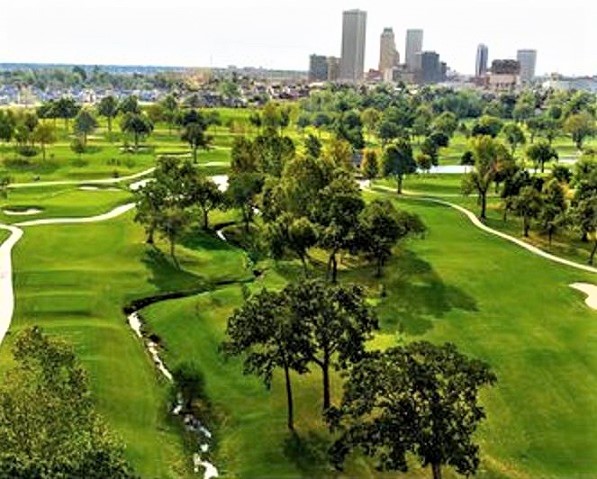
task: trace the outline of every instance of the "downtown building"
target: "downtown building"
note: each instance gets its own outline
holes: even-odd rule
[[[520,81],[523,83],[529,83],[533,81],[535,77],[536,62],[537,56],[537,51],[530,49],[523,49],[517,51],[517,60],[520,66]]]
[[[343,12],[342,46],[341,50],[340,71],[339,80],[355,83],[362,81],[364,76],[364,70],[367,12],[356,9]]]
[[[477,48],[475,67],[475,77],[479,78],[483,77],[487,74],[488,68],[488,47],[484,44],[479,44]]]
[[[321,55],[314,54],[310,56],[309,65],[308,82],[323,82],[328,80],[328,57]]]
[[[415,72],[421,70],[421,62],[422,60],[421,56],[423,49],[423,30],[419,29],[408,29],[406,35],[405,61],[408,71]]]
[[[383,75],[386,71],[398,66],[399,62],[399,54],[396,48],[395,36],[392,28],[385,28],[382,33],[380,39],[380,50],[379,71]]]

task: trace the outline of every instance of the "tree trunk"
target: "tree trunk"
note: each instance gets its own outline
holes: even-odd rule
[[[203,209],[203,226],[204,230],[208,230],[209,228],[209,213],[207,209]]]
[[[323,409],[324,413],[327,409],[329,409],[331,405],[330,394],[330,389],[329,366],[329,359],[325,358],[322,365],[323,395]]]
[[[480,194],[481,208],[481,212],[480,217],[482,220],[486,220],[486,209],[487,203],[486,192],[481,192]]]
[[[197,147],[193,147],[192,149],[193,153],[193,161],[196,165],[197,161]]]
[[[41,144],[42,152],[42,158],[45,163],[46,160],[46,150],[45,143],[43,143]]]
[[[335,252],[331,257],[332,273],[332,283],[335,284],[337,283],[337,274],[338,266]]]
[[[284,367],[285,378],[285,382],[287,399],[287,425],[290,430],[294,432],[294,422],[293,399],[290,374],[289,369],[286,364]]]
[[[110,136],[112,132],[112,117],[110,116],[107,117],[107,120],[108,132]]]
[[[308,265],[307,264],[306,259],[304,254],[299,254],[299,257],[301,261],[305,275],[305,277],[309,277]]]
[[[530,221],[526,216],[523,216],[523,236],[528,238],[529,237]]]
[[[397,194],[401,194],[402,192],[402,182],[403,180],[402,175],[398,175],[397,178]]]
[[[508,208],[505,206],[504,205],[503,214],[503,222],[506,223],[507,221]]]
[[[544,163],[542,160],[541,165],[541,173],[544,173]]]
[[[381,256],[378,256],[377,258],[376,277],[379,278],[382,276],[382,271],[383,261]]]
[[[589,262],[588,260],[589,265],[593,265],[595,255],[597,252],[597,237],[594,241],[594,245],[590,255]]]
[[[432,467],[433,479],[440,479],[442,478],[441,465],[439,464],[432,464]]]
[[[175,255],[175,243],[174,238],[170,238],[170,254],[176,266],[178,267],[178,263],[177,259]]]
[[[154,228],[150,228],[147,232],[147,236],[146,243],[152,245],[154,244]]]

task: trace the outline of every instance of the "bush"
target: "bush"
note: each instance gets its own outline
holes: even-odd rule
[[[195,363],[189,362],[185,362],[178,365],[172,373],[175,386],[182,397],[183,405],[185,408],[190,409],[195,400],[206,400],[205,387],[205,378],[203,373]]]
[[[16,152],[20,155],[24,157],[33,157],[37,155],[38,153],[38,149],[32,146],[28,145],[24,145],[22,146],[18,146]]]

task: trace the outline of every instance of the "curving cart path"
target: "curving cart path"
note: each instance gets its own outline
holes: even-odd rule
[[[63,224],[81,224],[99,222],[109,220],[117,217],[131,210],[135,207],[135,203],[131,203],[119,206],[108,212],[103,214],[89,217],[71,218],[52,218],[33,220],[17,223],[13,225],[6,225],[0,224],[0,228],[8,231],[12,234],[5,242],[0,245],[0,345],[1,345],[10,325],[14,309],[14,293],[12,279],[12,250],[14,246],[20,239],[23,235],[23,230],[19,227],[26,227]]]
[[[128,176],[112,178],[108,178],[85,180],[67,180],[45,181],[22,183],[17,183],[9,184],[7,188],[16,188],[14,189],[22,188],[46,186],[74,185],[87,184],[114,184],[139,179],[151,174],[156,169],[153,167]]]

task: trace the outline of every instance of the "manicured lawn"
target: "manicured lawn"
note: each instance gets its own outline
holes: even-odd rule
[[[482,394],[489,418],[478,435],[484,455],[479,477],[587,477],[597,471],[597,441],[592,426],[597,418],[597,354],[591,345],[597,336],[597,314],[586,307],[582,295],[567,286],[574,281],[595,282],[595,276],[553,264],[474,228],[462,215],[446,207],[401,199],[397,205],[420,214],[430,229],[425,240],[411,240],[388,265],[383,280],[387,297],[379,298],[380,282],[373,277],[373,267],[362,266],[341,271],[341,280],[365,283],[376,306],[383,326],[373,345],[382,348],[401,340],[428,339],[436,342],[453,341],[464,351],[489,362],[499,377],[498,386]],[[289,451],[285,426],[285,397],[279,376],[269,394],[256,378],[243,376],[239,360],[224,361],[216,350],[224,337],[227,316],[242,303],[241,287],[233,286],[208,294],[154,305],[143,311],[151,327],[163,340],[167,348],[166,359],[171,364],[189,360],[197,361],[207,378],[207,390],[219,417],[217,464],[234,477],[321,477],[322,469],[315,457],[301,461]],[[321,405],[320,378],[315,372],[295,380],[298,431],[302,438],[311,437],[311,443],[325,443],[327,436],[318,412]],[[297,273],[297,268],[282,264],[254,283],[252,289],[268,286],[277,287]],[[360,459],[346,470],[349,477],[372,477],[377,475]],[[335,400],[339,399],[340,380],[336,377],[333,382]],[[416,470],[411,474],[423,477],[429,472]]]

